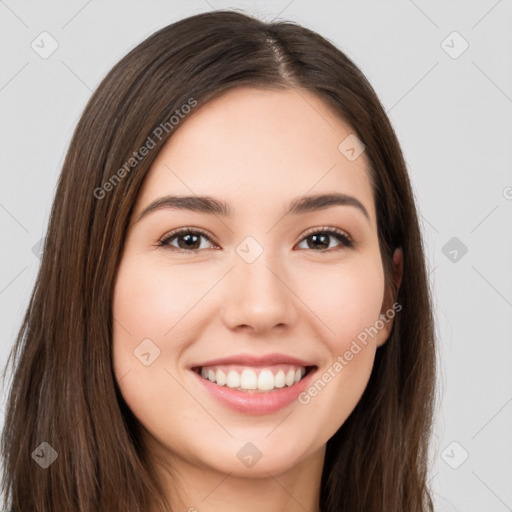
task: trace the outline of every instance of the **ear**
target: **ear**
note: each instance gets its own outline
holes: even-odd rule
[[[402,307],[399,303],[396,308],[394,306],[395,302],[393,299],[393,305],[385,311],[381,311],[378,327],[382,327],[379,331],[377,338],[377,347],[382,346],[387,341],[393,325],[393,320],[397,312],[401,310]],[[393,257],[393,278],[396,290],[398,290],[401,284],[403,275],[403,253],[402,248],[398,247],[394,252]]]

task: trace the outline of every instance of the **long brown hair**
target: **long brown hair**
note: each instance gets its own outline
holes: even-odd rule
[[[355,410],[327,444],[320,494],[322,511],[421,512],[433,509],[427,484],[428,450],[435,392],[435,346],[431,299],[416,208],[404,160],[395,133],[377,96],[360,70],[335,46],[316,33],[291,22],[265,22],[236,11],[218,11],[191,16],[157,31],[127,54],[107,75],[90,99],[74,132],[58,183],[37,280],[24,319],[3,376],[11,366],[13,373],[2,440],[4,505],[13,511],[50,512],[145,511],[156,504],[163,510],[171,510],[145,454],[136,420],[121,396],[113,370],[111,348],[113,326],[112,301],[115,279],[128,222],[143,180],[163,144],[180,128],[168,120],[184,112],[184,105],[202,105],[225,90],[240,86],[305,89],[316,94],[353,129],[365,146],[370,163],[382,259],[386,277],[388,306],[395,300],[402,306],[386,343],[378,349],[370,381]],[[393,283],[392,253],[402,246],[404,261],[403,279],[398,291]],[[35,462],[38,448],[42,457],[59,456],[46,470]],[[156,146],[139,159],[141,147],[148,145],[149,136]]]

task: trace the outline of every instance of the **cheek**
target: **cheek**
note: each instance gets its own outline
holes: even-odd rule
[[[171,281],[169,275],[163,276],[160,272],[151,271],[151,267],[142,261],[138,262],[134,257],[121,264],[119,271],[114,294],[114,313],[117,318],[123,318],[134,330],[146,329],[146,335],[149,329],[156,332],[172,319],[172,312],[176,306],[177,301],[176,290],[181,290],[182,285],[179,281],[179,276],[175,276]]]
[[[315,312],[320,322],[319,328],[323,334],[322,339],[329,349],[330,359],[323,362],[326,367],[333,365],[339,356],[347,356],[345,360],[350,359],[350,364],[343,369],[347,386],[365,381],[370,373],[376,346],[376,337],[369,334],[379,317],[382,305],[384,290],[384,274],[379,254],[374,254],[367,257],[354,258],[341,266],[326,266],[318,268],[314,280],[302,285],[302,296],[306,297],[309,308]]]
[[[318,266],[315,270],[314,276],[297,280],[296,284],[299,295],[310,310],[314,312],[319,322],[319,332],[328,343],[332,352],[338,353],[345,350],[347,345],[362,332],[374,325],[378,319],[382,305],[384,290],[384,275],[381,262],[378,256],[363,258],[355,258],[342,265],[332,265]],[[305,270],[297,275],[307,276]]]
[[[314,286],[303,288],[303,294],[308,297],[308,305],[320,319],[322,324],[322,340],[328,349],[329,357],[322,362],[322,367],[316,378],[299,398],[299,402],[309,410],[311,415],[326,418],[321,429],[331,435],[344,423],[359,401],[366,387],[372,371],[377,344],[375,326],[381,311],[384,289],[384,273],[379,259],[359,261],[343,269],[325,268],[315,274]]]
[[[176,360],[181,352],[180,329],[188,326],[186,319],[177,325],[192,297],[186,297],[185,304],[178,299],[175,292],[184,285],[177,276],[171,281],[167,275],[164,279],[161,273],[146,270],[150,266],[145,266],[134,258],[124,260],[119,269],[113,299],[113,313],[114,319],[112,348],[114,369],[119,387],[124,400],[132,412],[146,428],[161,424],[163,411],[183,417],[197,405],[178,382],[182,378],[176,371]],[[172,334],[172,351],[163,342],[170,339]],[[164,335],[171,330],[169,336]]]
[[[157,368],[162,361],[163,352],[161,345],[162,334],[171,328],[173,317],[171,313],[174,304],[170,301],[168,287],[163,285],[163,280],[145,271],[144,265],[138,264],[136,258],[122,261],[117,277],[113,300],[113,359],[115,371],[119,381],[128,371],[133,382],[133,376],[145,373],[145,382],[150,382],[153,377],[145,370]],[[146,384],[138,391],[143,392]]]
[[[115,288],[113,303],[113,312],[115,320],[115,329],[120,332],[118,339],[127,338],[127,333],[131,344],[141,341],[146,338],[158,340],[173,338],[173,348],[179,345],[180,333],[184,324],[190,325],[189,314],[204,294],[206,286],[204,276],[196,272],[184,270],[177,271],[173,269],[145,262],[136,258],[131,258],[122,263],[120,267]]]

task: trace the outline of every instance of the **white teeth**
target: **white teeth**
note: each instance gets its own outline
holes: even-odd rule
[[[301,380],[306,371],[304,367],[292,367],[286,373],[280,368],[275,375],[270,368],[263,368],[258,374],[252,369],[246,368],[240,373],[235,370],[229,370],[227,367],[225,372],[219,368],[214,367],[208,368],[202,367],[200,373],[202,377],[221,386],[225,386],[241,390],[247,390],[270,391],[276,388],[290,387]]]
[[[274,379],[274,386],[277,388],[281,388],[285,386],[285,375],[283,371],[284,370],[279,370],[275,376]]]
[[[255,372],[252,370],[246,369],[241,373],[240,383],[240,387],[250,390],[249,389],[253,390],[258,388],[258,379]]]
[[[227,378],[226,385],[231,388],[235,388],[240,387],[240,374],[233,370],[228,372]]]
[[[271,390],[275,388],[274,380],[274,376],[270,370],[265,369],[260,372],[257,383],[257,388],[261,390]]]
[[[225,373],[221,370],[219,368],[216,373],[216,380],[217,384],[221,385],[221,386],[225,385],[227,381],[227,377]]]

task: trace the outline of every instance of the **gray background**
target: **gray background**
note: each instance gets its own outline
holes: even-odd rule
[[[239,7],[268,19],[277,17],[299,22],[331,40],[360,66],[378,93],[397,132],[405,154],[421,214],[439,334],[439,401],[432,450],[432,481],[437,511],[496,512],[512,510],[512,314],[512,147],[512,8],[510,0],[457,1],[280,1],[270,2],[174,1],[78,1],[56,2],[0,0],[0,110],[0,167],[1,177],[0,200],[1,257],[0,294],[0,364],[5,362],[25,310],[39,266],[37,244],[44,235],[57,179],[72,132],[87,99],[109,69],[129,50],[154,31],[183,17],[217,8]],[[52,39],[39,35],[46,30],[59,46],[47,59],[36,53],[51,49]],[[6,389],[0,403],[3,412]]]

